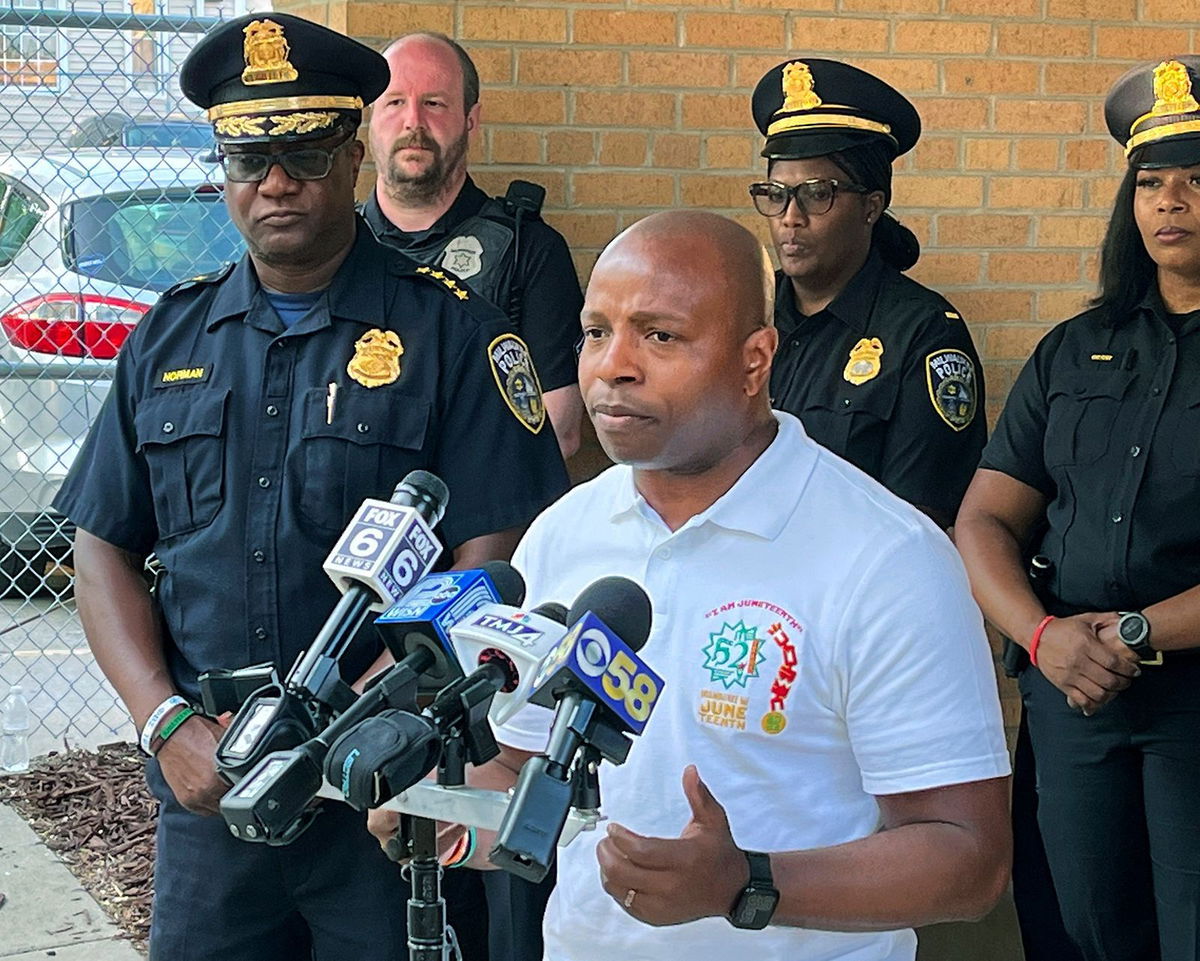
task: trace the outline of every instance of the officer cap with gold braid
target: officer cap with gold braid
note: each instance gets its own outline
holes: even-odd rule
[[[219,142],[289,142],[320,139],[332,135],[343,120],[358,125],[363,107],[381,95],[390,80],[387,61],[371,48],[326,27],[287,14],[268,12],[246,16],[223,23],[207,33],[185,59],[180,74],[181,90],[190,101],[206,110]]]
[[[817,58],[788,60],[767,72],[757,84],[751,103],[755,123],[767,139],[761,156],[771,159],[798,159],[820,156],[874,141],[883,144],[893,159],[911,149],[920,137],[921,121],[913,105],[895,89],[869,73],[845,63]]]
[[[1200,75],[1200,56],[1181,56],[1156,64],[1146,64],[1133,69],[1116,81],[1105,100],[1105,119],[1111,135],[1124,146],[1130,166],[1137,168],[1158,168],[1195,165],[1200,162]]]

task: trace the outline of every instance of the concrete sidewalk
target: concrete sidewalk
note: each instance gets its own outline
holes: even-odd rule
[[[0,804],[0,891],[7,898],[0,910],[0,958],[4,961],[31,961],[53,957],[58,961],[144,961],[143,957],[129,942],[119,938],[119,932],[92,897],[84,890],[62,861],[40,841],[32,830],[12,808]]]

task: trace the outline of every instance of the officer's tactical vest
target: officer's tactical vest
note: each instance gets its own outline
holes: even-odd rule
[[[512,181],[504,198],[489,198],[475,215],[458,224],[447,236],[440,236],[420,244],[404,247],[403,252],[419,262],[444,268],[458,277],[476,294],[488,300],[506,313],[519,332],[523,293],[516,271],[517,255],[522,224],[530,219],[540,219],[540,211],[545,192],[544,187],[524,181]]]

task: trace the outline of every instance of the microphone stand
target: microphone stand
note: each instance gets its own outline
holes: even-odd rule
[[[411,895],[407,903],[408,949],[410,961],[448,961],[459,954],[452,930],[446,925],[446,906],[441,894],[441,881],[443,870],[438,859],[436,845],[437,822],[428,818],[405,815],[401,819],[402,840],[411,856],[411,860],[404,870],[408,874],[411,885]]]

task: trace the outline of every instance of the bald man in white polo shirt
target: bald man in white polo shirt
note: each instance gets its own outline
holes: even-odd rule
[[[559,851],[559,879],[545,922],[546,957],[554,961],[670,961],[707,959],[912,961],[915,924],[982,916],[1007,883],[1010,852],[1007,806],[1008,764],[991,657],[963,570],[951,543],[930,520],[859,471],[808,439],[796,417],[771,410],[765,393],[774,348],[770,273],[753,235],[729,220],[701,212],[671,212],[643,219],[612,242],[595,266],[584,307],[580,384],[600,440],[617,466],[566,495],[533,523],[514,556],[533,602],[569,602],[596,577],[618,573],[643,584],[653,603],[653,628],[642,655],[667,682],[649,724],[622,767],[602,766],[601,790],[608,826]],[[496,733],[505,746],[501,759],[477,771],[476,784],[507,788],[524,759],[544,748],[552,713],[529,706]],[[492,838],[482,836],[474,863],[484,867]]]

